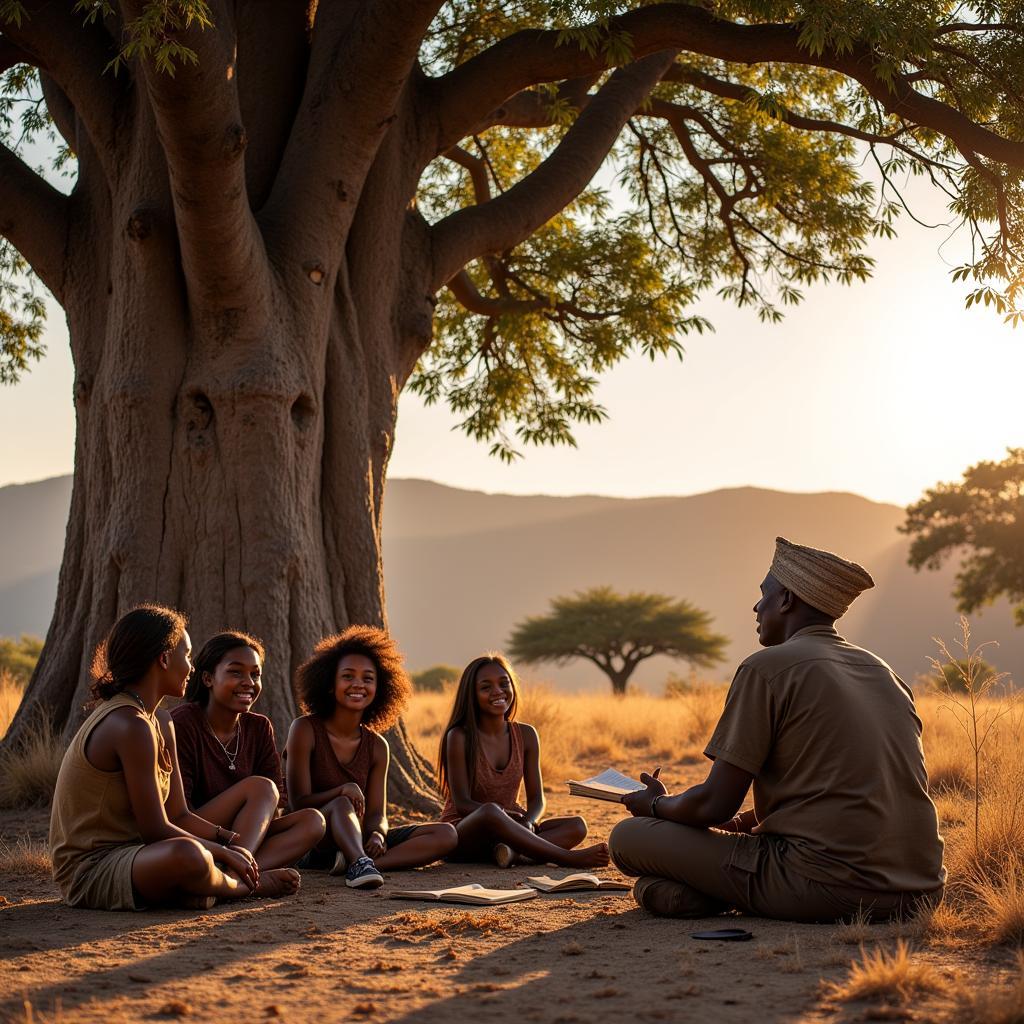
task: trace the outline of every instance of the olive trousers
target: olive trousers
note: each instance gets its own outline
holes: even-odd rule
[[[890,892],[863,890],[810,879],[793,870],[787,839],[778,836],[736,834],[687,826],[656,818],[640,817],[625,819],[613,828],[609,841],[612,860],[622,873],[638,878],[633,891],[639,906],[661,916],[696,918],[712,916],[734,909],[755,916],[805,922],[825,922],[849,919],[859,915],[868,920],[885,920],[906,917],[942,900],[942,887],[928,892]]]

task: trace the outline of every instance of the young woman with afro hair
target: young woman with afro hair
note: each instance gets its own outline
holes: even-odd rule
[[[454,826],[444,823],[390,826],[386,815],[389,748],[381,733],[397,721],[411,694],[411,685],[402,663],[402,657],[390,636],[379,628],[357,625],[319,641],[311,657],[297,670],[296,687],[305,715],[293,721],[286,744],[286,776],[288,797],[293,809],[312,807],[322,812],[327,822],[326,836],[305,865],[329,867],[332,875],[344,874],[346,886],[363,889],[376,888],[384,882],[380,871],[418,867],[445,857],[458,843]]]

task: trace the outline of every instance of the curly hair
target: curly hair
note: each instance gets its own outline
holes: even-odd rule
[[[296,670],[295,687],[301,704],[306,713],[322,718],[330,717],[335,709],[335,685],[337,668],[342,658],[351,654],[366,656],[375,666],[377,678],[377,689],[373,700],[363,713],[361,723],[375,732],[384,731],[397,722],[412,693],[412,685],[404,668],[402,656],[389,634],[380,628],[364,625],[354,625],[336,634],[325,637],[315,645],[313,655]]]
[[[130,610],[117,621],[95,652],[92,663],[91,697],[93,701],[108,700],[128,687],[138,683],[158,658],[176,647],[185,632],[187,621],[184,615],[176,610],[155,604],[142,604]]]

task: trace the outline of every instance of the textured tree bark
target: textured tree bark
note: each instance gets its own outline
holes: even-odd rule
[[[408,211],[409,170],[399,174],[386,146],[374,184],[365,191],[347,237],[344,260],[332,281],[316,261],[284,268],[252,265],[253,291],[219,307],[196,309],[181,262],[174,204],[151,121],[141,121],[124,154],[129,166],[112,188],[98,187],[88,204],[75,195],[67,251],[90,251],[90,260],[67,260],[63,292],[75,364],[76,446],[73,496],[55,610],[42,657],[6,741],[14,745],[42,719],[66,737],[80,725],[88,695],[92,653],[118,615],[140,602],[157,601],[185,611],[195,646],[219,628],[245,628],[266,643],[265,687],[258,710],[271,718],[281,742],[297,709],[290,680],[318,639],[351,623],[385,624],[380,534],[384,481],[394,433],[398,395],[430,334],[429,255],[418,219]],[[391,799],[405,811],[428,813],[437,807],[433,772],[400,724],[389,736],[392,750]],[[408,152],[408,137],[393,142],[394,153]],[[83,182],[88,176],[89,155],[83,154]]]

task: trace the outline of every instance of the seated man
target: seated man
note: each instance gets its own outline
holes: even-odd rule
[[[734,908],[753,915],[801,921],[833,921],[861,912],[874,920],[902,916],[941,898],[945,876],[935,808],[928,795],[921,732],[910,689],[876,655],[848,643],[833,626],[859,593],[875,585],[866,570],[833,554],[778,539],[774,559],[754,609],[762,650],[742,662],[729,689],[722,716],[704,752],[714,763],[706,781],[672,797],[653,775],[640,776],[647,788],[624,799],[633,817],[617,824],[610,837],[611,858],[624,873],[639,877],[633,892],[639,905],[657,915],[700,918]],[[753,810],[738,813],[753,781]]]

